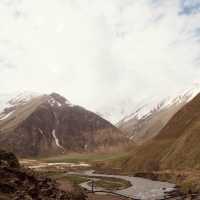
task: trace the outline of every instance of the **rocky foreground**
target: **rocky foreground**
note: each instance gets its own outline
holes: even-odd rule
[[[14,154],[10,153],[0,150],[0,200],[57,200],[85,200],[86,198],[85,194],[77,187],[71,187],[68,192],[59,189],[57,183],[49,178],[44,177],[39,175],[36,175],[33,171],[22,168]]]

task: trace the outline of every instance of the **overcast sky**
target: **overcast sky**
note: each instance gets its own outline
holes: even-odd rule
[[[8,93],[22,90],[35,91],[49,93],[54,91],[62,94],[73,103],[82,105],[94,111],[109,112],[113,107],[122,109],[128,106],[128,110],[134,108],[139,102],[154,96],[166,96],[188,87],[195,83],[200,81],[200,0],[0,0],[0,93]]]

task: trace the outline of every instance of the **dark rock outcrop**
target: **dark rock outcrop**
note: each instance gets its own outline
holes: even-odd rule
[[[14,154],[5,152],[6,151],[0,151],[0,199],[5,200],[9,199],[16,200],[85,200],[86,198],[85,194],[81,190],[77,188],[72,191],[66,192],[59,190],[56,182],[48,178],[42,176],[36,175],[33,171],[25,169],[20,167],[18,162]]]
[[[0,165],[6,165],[13,168],[19,168],[20,166],[20,165],[16,157],[13,153],[4,151],[5,150],[0,150]]]

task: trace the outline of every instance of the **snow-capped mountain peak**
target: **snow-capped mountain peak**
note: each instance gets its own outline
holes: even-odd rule
[[[26,103],[32,99],[41,95],[42,94],[37,93],[27,92],[22,92],[18,94],[14,97],[8,101],[11,105],[22,104]]]
[[[21,105],[25,104],[31,100],[32,99],[41,95],[42,94],[30,92],[24,91],[24,92],[9,94],[0,95],[0,121],[3,120],[7,119],[9,117],[16,111],[16,107],[19,105]]]
[[[57,107],[61,107],[66,105],[72,107],[74,106],[72,103],[60,95],[56,93],[53,93],[49,95],[48,104],[49,102],[50,106],[55,107],[55,106]]]
[[[26,103],[33,98],[34,98],[41,95],[42,94],[30,92],[25,91],[23,92],[18,93],[6,94],[0,95],[0,113],[5,107],[10,106],[14,106],[14,105]]]
[[[160,98],[155,98],[153,99],[148,103],[141,105],[133,112],[122,119],[119,123],[123,123],[128,121],[134,118],[138,120],[145,119],[149,117],[156,111],[160,111],[164,109],[166,109],[174,105],[177,105],[182,103],[184,104],[190,102],[199,92],[200,94],[200,84],[196,85],[195,86],[195,87],[188,89],[184,91],[177,95],[173,96],[164,98],[166,99],[160,100]]]
[[[129,135],[130,139],[134,140],[136,143],[141,144],[151,139],[157,135],[165,126],[174,115],[183,107],[195,97],[200,93],[200,85],[196,85],[195,87],[191,88],[179,93],[179,94],[164,98],[164,99],[159,98],[155,98],[151,101],[148,103],[140,105],[136,110],[126,117],[121,120],[117,125],[121,130],[125,132]]]
[[[52,107],[59,107],[66,106],[73,107],[74,105],[69,101],[60,95],[56,93],[53,93],[49,95],[45,94],[29,92],[25,91],[26,92],[21,92],[17,93],[0,95],[0,121],[4,120],[8,118],[14,114],[16,110],[19,105],[24,105],[36,98],[42,98],[42,102],[46,102]]]

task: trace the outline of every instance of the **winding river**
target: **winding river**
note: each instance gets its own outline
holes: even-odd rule
[[[79,172],[81,173],[71,172],[67,174],[70,174],[79,175],[91,177],[105,177],[122,179],[130,182],[132,186],[129,187],[125,189],[114,191],[115,193],[131,198],[135,199],[148,200],[156,200],[163,199],[165,195],[165,192],[169,192],[175,190],[175,185],[170,183],[157,181],[153,181],[148,179],[136,177],[129,176],[113,175],[97,174],[92,170],[87,170],[89,171]],[[89,182],[86,182],[81,184],[82,187],[88,190],[91,190],[91,186],[89,186]],[[95,188],[94,192],[95,191],[102,190],[102,188]]]

